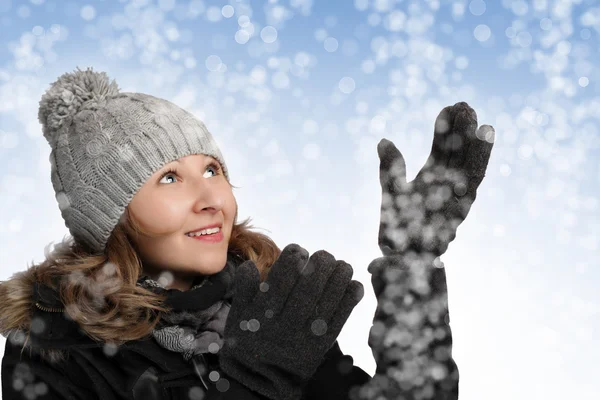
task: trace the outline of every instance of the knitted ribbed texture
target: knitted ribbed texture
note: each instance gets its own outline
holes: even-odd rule
[[[228,170],[218,146],[205,125],[191,114],[166,100],[142,93],[119,93],[115,86],[109,88],[107,75],[89,70],[62,75],[45,94],[40,102],[39,116],[44,128],[44,134],[52,148],[50,157],[52,182],[61,214],[72,236],[95,252],[103,252],[109,237],[130,201],[149,177],[167,163],[188,155],[201,154],[212,156],[220,162],[225,176],[229,181]]]

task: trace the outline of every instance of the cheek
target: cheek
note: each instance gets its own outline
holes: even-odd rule
[[[177,202],[161,201],[155,200],[142,205],[137,209],[136,216],[144,229],[155,234],[164,235],[177,231],[183,226],[186,216],[186,208]]]

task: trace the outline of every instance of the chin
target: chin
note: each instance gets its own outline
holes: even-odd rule
[[[223,270],[226,264],[227,260],[225,257],[222,262],[219,260],[212,261],[212,259],[210,262],[204,263],[199,271],[200,273],[206,275],[210,275],[215,274]]]

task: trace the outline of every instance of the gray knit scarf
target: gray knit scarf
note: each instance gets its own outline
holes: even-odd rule
[[[145,288],[155,293],[167,293],[166,305],[171,308],[170,312],[162,314],[161,319],[152,333],[156,341],[163,347],[169,350],[181,353],[188,362],[195,355],[208,352],[215,353],[221,349],[223,344],[223,334],[228,313],[230,309],[233,292],[232,284],[236,266],[239,262],[239,258],[234,260],[230,257],[224,269],[216,274],[208,276],[199,276],[188,291],[182,291],[178,289],[166,289],[156,281],[144,275],[138,280],[137,285]]]

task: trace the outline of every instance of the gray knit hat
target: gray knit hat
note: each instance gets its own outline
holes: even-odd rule
[[[94,72],[92,68],[82,71],[78,68],[72,73],[66,73],[56,80],[41,98],[38,118],[43,127],[43,133],[52,149],[50,156],[52,182],[61,214],[73,238],[93,252],[100,253],[104,251],[109,237],[130,201],[149,177],[167,163],[188,155],[201,154],[212,156],[220,162],[225,177],[229,181],[228,171],[222,155],[214,139],[203,123],[192,115],[169,101],[140,93],[121,93],[115,81],[110,82],[105,72]]]

